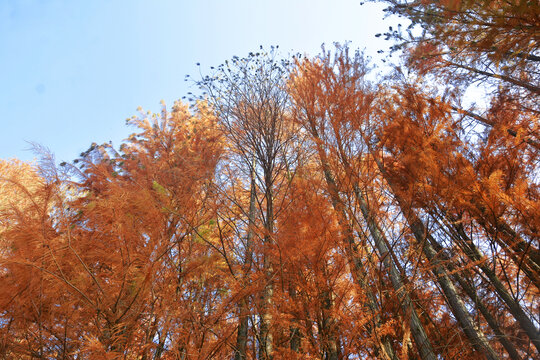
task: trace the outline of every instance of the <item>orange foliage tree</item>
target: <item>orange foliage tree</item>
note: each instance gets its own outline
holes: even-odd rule
[[[368,82],[369,65],[363,55],[338,45],[334,53],[325,50],[317,57],[278,61],[274,51],[233,58],[197,83],[208,95],[190,107],[179,102],[157,114],[145,113],[127,121],[138,129],[116,150],[111,144],[92,145],[80,158],[57,167],[52,159],[38,164],[9,161],[0,161],[0,357],[12,359],[346,359],[355,358],[406,359],[524,359],[537,357],[540,346],[539,318],[540,274],[540,197],[538,181],[538,5],[525,1],[387,1],[389,11],[407,17],[424,32],[411,31],[407,37],[399,31],[389,33],[406,52],[408,77],[398,70],[383,81]],[[483,112],[463,107],[464,90],[477,80],[493,91]]]

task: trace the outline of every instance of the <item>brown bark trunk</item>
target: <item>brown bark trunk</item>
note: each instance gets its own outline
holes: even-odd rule
[[[433,248],[430,242],[425,240],[426,236],[431,238],[423,224],[413,211],[408,207],[398,194],[393,193],[413,233],[418,244],[423,246],[423,252],[428,260],[433,266],[432,271],[436,278],[446,298],[448,304],[457,321],[474,348],[479,352],[484,354],[489,359],[495,360],[499,358],[480,329],[475,326],[473,320],[470,316],[453,283],[450,279],[443,265],[437,257],[437,253]]]
[[[376,297],[370,289],[366,281],[367,273],[358,255],[358,252],[352,229],[348,221],[344,205],[339,196],[337,186],[327,161],[325,152],[321,147],[319,143],[320,139],[312,121],[310,123],[312,135],[317,143],[317,148],[324,175],[333,206],[337,213],[339,225],[344,233],[344,239],[346,252],[353,279],[366,294],[368,301],[368,307],[374,312],[374,326],[371,330],[378,340],[377,330],[381,322]],[[392,360],[397,359],[397,357],[389,337],[382,337],[380,347],[381,356]],[[433,356],[428,359],[435,359]]]
[[[514,262],[527,276],[535,287],[540,290],[540,251],[530,244],[529,244],[519,236],[501,219],[490,219],[485,208],[477,202],[474,202],[475,207],[478,209],[479,215],[475,217],[479,224],[483,226],[496,242],[502,247],[504,251],[508,253]]]
[[[253,171],[251,175],[250,194],[250,202],[248,216],[248,229],[246,239],[245,262],[243,268],[243,276],[247,278],[252,265],[253,254],[252,256],[253,246],[254,227],[255,225],[256,198],[255,177]],[[234,358],[236,360],[243,360],[247,359],[246,354],[246,349],[248,337],[248,332],[249,310],[247,297],[243,297],[238,304],[239,310],[239,323]]]
[[[474,244],[459,224],[456,224],[455,219],[449,219],[450,223],[448,225],[453,227],[463,242],[462,247],[467,256],[473,261],[478,263],[478,266],[489,280],[499,297],[507,306],[510,312],[511,313],[532,342],[538,351],[540,351],[540,332],[536,327],[532,321],[523,310],[518,302],[512,297],[496,274],[490,267],[485,264],[485,258],[478,248]]]
[[[513,343],[508,339],[508,335],[501,330],[497,321],[486,306],[481,301],[475,289],[470,285],[457,273],[457,269],[451,264],[451,260],[443,255],[444,254],[442,246],[431,236],[429,239],[434,249],[440,257],[441,256],[446,262],[446,266],[451,273],[453,273],[452,278],[458,283],[460,287],[474,303],[492,330],[496,337],[496,338],[507,351],[511,359],[521,359],[521,357],[518,353]]]
[[[272,260],[269,253],[271,246],[274,223],[272,181],[272,173],[265,173],[265,184],[266,190],[265,194],[266,200],[266,214],[264,244],[263,264],[266,282],[262,293],[261,302],[259,340],[259,359],[271,360],[273,357],[273,335],[271,331],[272,316],[271,311],[272,301],[274,289],[273,280],[273,267]]]
[[[338,350],[337,341],[336,324],[337,322],[333,315],[334,302],[334,295],[331,289],[329,288],[321,292],[323,293],[321,294],[322,308],[322,325],[325,350],[325,360],[338,360]]]
[[[350,165],[341,145],[341,139],[337,130],[335,133],[337,140],[339,153],[346,173],[353,182],[354,192],[364,218],[368,226],[369,231],[385,267],[388,273],[393,287],[401,302],[404,314],[410,316],[410,326],[413,337],[422,359],[436,359],[436,356],[422,324],[415,309],[409,294],[402,281],[401,276],[394,264],[389,250],[387,241],[371,211],[365,198],[358,187],[355,180],[352,175]],[[319,140],[318,135],[313,123],[311,125],[311,130],[314,136]],[[326,157],[318,142],[319,152],[320,156]],[[331,171],[326,165],[328,173]],[[325,164],[327,159],[324,159]]]
[[[290,349],[295,352],[300,352],[301,338],[300,330],[298,325],[299,321],[297,318],[292,319],[293,324],[290,328]],[[293,284],[289,284],[289,293],[291,301],[295,302],[299,300],[297,300],[297,294],[296,289]]]
[[[410,316],[410,325],[412,334],[422,359],[436,359],[436,356],[422,324],[415,309],[411,298],[405,286],[402,281],[401,276],[393,263],[391,255],[385,238],[376,221],[373,217],[369,208],[367,202],[359,190],[355,185],[355,193],[360,206],[361,211],[368,225],[368,228],[375,243],[384,265],[390,277],[393,286],[396,293],[400,299],[404,313]]]

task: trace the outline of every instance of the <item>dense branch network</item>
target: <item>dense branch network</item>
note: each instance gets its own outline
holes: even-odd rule
[[[0,162],[0,357],[8,359],[324,359],[525,359],[538,357],[540,346],[540,193],[538,174],[538,5],[525,1],[388,1],[388,11],[400,14],[426,30],[421,35],[388,33],[408,55],[409,77],[399,71],[382,81],[367,81],[370,66],[362,54],[339,45],[316,56],[279,60],[276,49],[233,58],[196,83],[207,93],[191,106],[179,102],[157,114],[142,113],[128,121],[138,130],[118,148],[94,144],[71,164]],[[463,108],[464,89],[478,81],[494,87],[484,109]],[[448,89],[433,85],[432,80],[447,81]]]

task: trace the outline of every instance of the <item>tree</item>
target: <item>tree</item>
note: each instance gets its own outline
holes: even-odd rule
[[[227,279],[219,276],[223,269],[223,262],[212,263],[217,256],[204,242],[196,240],[204,226],[209,227],[209,211],[206,207],[208,182],[213,178],[213,169],[220,155],[221,143],[213,125],[213,116],[202,103],[195,116],[191,116],[185,106],[177,104],[170,115],[164,108],[161,116],[152,115],[151,119],[130,120],[143,131],[131,137],[119,153],[110,147],[93,145],[81,158],[80,183],[63,177],[59,172],[48,175],[35,191],[29,185],[11,180],[28,199],[20,210],[13,203],[6,207],[2,218],[11,225],[2,231],[2,237],[11,250],[2,255],[4,293],[1,302],[4,337],[3,355],[24,358],[55,357],[116,358],[126,356],[138,356],[146,358],[166,352],[180,356],[194,349],[203,353],[218,353],[229,330],[222,318],[224,309],[214,309],[203,314],[202,309],[225,295],[201,284],[212,283],[217,289],[226,287]],[[192,323],[193,316],[200,318]]]
[[[448,267],[455,269],[450,259],[438,260],[441,248],[411,207],[417,207],[429,212],[429,206],[440,207],[453,200],[443,200],[431,191],[446,191],[455,198],[456,194],[451,181],[443,181],[445,171],[460,173],[460,164],[449,164],[448,154],[460,154],[460,139],[454,135],[458,124],[451,118],[451,105],[411,91],[411,87],[404,84],[396,90],[397,96],[390,92],[391,98],[385,96],[385,90],[381,89],[373,96],[363,81],[364,72],[358,61],[354,62],[344,53],[338,53],[334,62],[327,53],[313,61],[305,60],[298,65],[298,74],[293,80],[293,97],[302,111],[299,117],[314,139],[321,162],[333,193],[334,204],[339,203],[344,207],[340,192],[346,197],[354,196],[378,251],[387,261],[386,265],[392,279],[392,266],[402,267],[394,249],[397,243],[385,239],[385,231],[378,223],[382,220],[377,198],[377,172],[390,189],[405,220],[417,243],[405,246],[420,251],[417,256],[426,256],[427,270],[433,273],[431,280],[438,284],[444,295],[444,301],[475,349],[490,358],[499,358],[480,328],[476,327],[458,287],[459,280],[452,279]],[[523,305],[511,300],[507,289],[487,267],[480,265],[481,269],[488,274],[498,295],[508,300],[507,304],[533,344],[537,341],[538,332],[530,318],[522,309]],[[410,144],[408,152],[396,157],[397,153],[391,149],[404,143]],[[360,165],[373,160],[377,166],[363,175]],[[427,192],[426,199],[430,203],[416,204],[414,200],[405,200],[412,196],[416,198]],[[501,341],[510,354],[517,355],[516,347],[505,339]],[[403,285],[396,286],[405,274],[401,269],[401,274],[394,277],[393,282],[396,289],[402,289]],[[527,252],[521,252],[520,264],[525,267],[527,262]],[[500,329],[488,312],[486,316],[493,325],[494,330],[500,333]],[[405,178],[412,182],[422,184],[412,188],[402,182]],[[388,174],[387,168],[395,168],[394,178]],[[419,125],[424,128],[424,133],[414,133]],[[472,261],[482,261],[482,255],[477,255]],[[416,167],[422,170],[422,175],[411,170]],[[415,336],[417,343],[421,343],[421,333]],[[512,253],[512,245],[506,242],[505,246]],[[349,194],[342,186],[350,186]],[[396,265],[392,265],[389,258],[394,259]],[[341,179],[332,174],[343,174]],[[510,289],[516,284],[508,283]],[[534,256],[534,246],[530,250]],[[342,184],[339,190],[336,184]]]
[[[508,1],[415,1],[387,0],[386,12],[406,18],[410,23],[406,30],[392,28],[385,34],[387,38],[396,40],[393,50],[404,50],[411,68],[417,70],[421,75],[434,74],[434,80],[440,82],[445,81],[451,84],[466,88],[476,82],[488,86],[493,94],[493,105],[498,108],[502,106],[509,109],[519,107],[519,113],[515,113],[510,122],[504,121],[490,110],[484,115],[480,115],[471,110],[465,109],[458,103],[452,104],[453,108],[470,119],[490,128],[498,128],[538,149],[540,145],[538,137],[538,97],[540,93],[539,78],[538,33],[540,8],[536,2],[516,0]]]
[[[381,102],[381,108],[384,113],[380,118],[385,124],[387,129],[377,135],[381,153],[388,154],[385,159],[379,158],[379,167],[384,172],[405,213],[409,213],[413,218],[408,219],[418,226],[417,231],[425,227],[416,216],[414,208],[421,209],[431,215],[435,223],[442,221],[447,226],[457,228],[449,231],[455,236],[458,232],[462,238],[459,242],[465,241],[463,252],[473,261],[480,262],[478,266],[490,280],[496,291],[510,309],[533,343],[538,340],[538,332],[529,316],[521,309],[522,305],[510,298],[508,289],[513,289],[517,285],[510,280],[505,287],[496,274],[481,262],[486,260],[483,254],[464,232],[463,222],[457,220],[466,218],[471,222],[477,222],[481,226],[469,228],[486,244],[494,240],[500,247],[500,251],[507,254],[530,278],[531,283],[535,282],[534,263],[533,257],[535,253],[534,234],[528,241],[528,250],[516,248],[516,239],[528,233],[524,228],[517,235],[507,223],[510,232],[514,232],[514,239],[508,243],[503,242],[504,234],[496,234],[486,221],[502,221],[498,219],[487,220],[484,213],[479,215],[479,207],[488,207],[493,210],[502,205],[491,195],[487,195],[485,184],[491,180],[484,179],[479,167],[471,164],[460,148],[468,146],[455,135],[460,123],[451,117],[451,107],[448,103],[434,102],[429,95],[423,94],[417,88],[404,84],[402,89],[397,90],[400,95],[393,100],[398,105],[394,108],[388,108],[386,99]],[[531,177],[523,174],[514,178],[519,187],[529,187],[534,195],[534,185],[527,183]],[[490,170],[494,172],[501,159],[489,158],[479,161],[494,161],[490,166]],[[526,211],[516,218],[518,223],[529,221]],[[528,195],[521,193],[519,203],[530,203]],[[492,256],[495,263],[500,260],[501,253],[495,252]],[[504,272],[513,266],[506,262],[500,269]],[[509,215],[494,215],[509,220],[513,217]],[[436,240],[428,237],[437,248],[441,249]],[[528,167],[526,163],[522,163],[514,171],[523,165],[522,171]],[[510,211],[511,204],[507,206],[504,211]],[[527,280],[523,285],[530,286]],[[511,189],[515,185],[510,185],[507,189]],[[518,195],[514,193],[516,200]]]
[[[249,209],[242,209],[243,214],[247,214],[248,225],[244,258],[245,272],[249,272],[254,256],[254,246],[261,250],[264,276],[261,280],[264,284],[260,296],[261,300],[257,305],[259,311],[260,321],[257,339],[259,346],[259,357],[263,359],[271,359],[274,353],[273,326],[273,311],[274,283],[276,260],[272,254],[275,246],[276,199],[280,198],[279,192],[286,188],[290,169],[294,161],[291,157],[290,148],[294,135],[286,120],[288,109],[288,97],[284,87],[287,62],[275,60],[276,53],[274,49],[269,53],[250,53],[248,57],[242,58],[235,57],[218,67],[215,74],[205,77],[197,83],[208,95],[208,99],[220,120],[221,126],[230,145],[229,150],[230,156],[238,158],[237,164],[242,172],[249,174],[250,197]],[[245,358],[247,316],[241,315],[238,333],[236,359]],[[261,230],[258,234],[263,243],[255,244],[254,231],[256,218],[260,218]],[[244,314],[245,298],[240,303],[240,313]],[[255,203],[260,208],[256,215]]]
[[[343,171],[350,176],[351,172],[350,164],[346,160],[343,151],[342,132],[336,129],[344,124],[339,116],[347,117],[354,114],[344,105],[349,104],[355,109],[362,111],[369,102],[369,97],[350,99],[350,88],[353,92],[357,84],[353,81],[360,81],[365,73],[365,66],[359,53],[350,63],[347,47],[338,52],[335,62],[331,64],[331,58],[329,54],[325,54],[315,61],[304,60],[299,66],[298,73],[293,77],[291,88],[299,110],[298,121],[300,121],[312,137],[312,141],[316,144],[318,156],[326,179],[329,192],[336,211],[342,214],[341,222],[345,228],[349,228],[346,217],[346,206],[341,198],[337,184],[346,182],[337,180],[335,174]],[[401,276],[398,272],[393,261],[389,255],[388,243],[364,196],[360,193],[359,184],[353,179],[348,179],[353,181],[352,187],[368,229],[391,280],[393,286],[403,304],[403,308],[406,316],[411,316],[411,329],[421,356],[426,359],[435,358],[434,352],[423,327],[414,308],[410,297],[402,282]],[[344,161],[344,169],[331,169],[332,152],[337,153],[338,161]],[[352,235],[352,231],[348,229],[348,242],[353,246],[355,241]],[[343,82],[350,79],[351,83]]]
[[[37,164],[0,160],[0,357],[27,359],[320,359],[335,360],[348,358],[419,359],[456,358],[464,359],[537,358],[540,342],[538,325],[540,277],[538,154],[532,133],[538,113],[526,102],[528,89],[509,83],[510,93],[497,92],[483,115],[460,108],[463,88],[443,89],[434,80],[452,76],[442,65],[412,69],[407,75],[399,68],[383,80],[367,81],[370,66],[362,54],[337,44],[336,50],[310,58],[297,56],[292,63],[278,60],[275,50],[232,59],[196,83],[208,94],[190,106],[178,102],[157,114],[143,113],[127,121],[138,129],[116,149],[110,144],[93,145],[72,163],[56,166],[51,157]],[[391,2],[402,11],[460,11],[459,19],[505,7],[512,3],[483,4],[425,1],[416,3]],[[439,21],[426,27],[443,40],[445,27]],[[471,130],[471,120],[493,125]],[[470,84],[464,79],[451,78],[462,86]],[[425,14],[418,21],[435,21]],[[495,56],[486,50],[477,57]]]

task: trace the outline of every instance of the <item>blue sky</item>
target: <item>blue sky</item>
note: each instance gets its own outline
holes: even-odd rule
[[[125,125],[125,119],[137,113],[137,107],[158,112],[162,98],[168,105],[194,89],[190,82],[184,82],[185,75],[199,76],[198,61],[203,70],[219,64],[235,55],[242,56],[263,46],[278,45],[283,53],[294,52],[317,54],[322,43],[351,41],[352,48],[366,48],[366,53],[376,58],[376,51],[388,47],[388,43],[376,38],[374,34],[386,31],[391,22],[383,20],[382,6],[378,4],[360,5],[360,0],[193,0],[189,1],[177,0],[0,0],[0,107],[3,113],[0,119],[0,158],[17,158],[29,161],[35,157],[27,142],[36,142],[49,148],[60,162],[73,160],[93,142],[102,143],[111,140],[116,146],[134,130]]]

